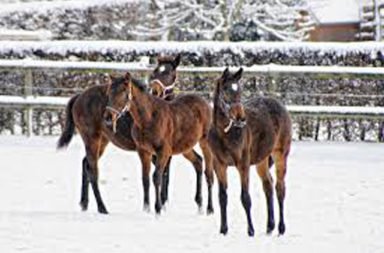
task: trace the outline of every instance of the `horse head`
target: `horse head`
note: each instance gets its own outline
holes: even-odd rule
[[[149,82],[150,92],[152,95],[157,96],[161,98],[164,98],[173,93],[173,88],[174,88],[177,75],[176,69],[180,63],[180,59],[181,57],[179,53],[176,57],[166,56],[160,56],[156,59],[158,63],[157,66],[149,78]]]
[[[117,120],[129,110],[129,102],[131,94],[130,91],[130,86],[131,76],[128,72],[123,76],[116,77],[110,76],[108,85],[107,94],[108,100],[104,116],[105,123],[110,126],[112,126],[114,132],[116,132],[116,126]]]
[[[244,69],[240,68],[236,73],[231,73],[227,67],[217,81],[215,93],[214,103],[215,109],[221,111],[227,119],[228,121],[224,129],[225,134],[233,127],[239,128],[243,128],[246,124],[246,120],[245,111],[243,106],[241,102],[241,97],[242,87],[239,81],[241,78]]]

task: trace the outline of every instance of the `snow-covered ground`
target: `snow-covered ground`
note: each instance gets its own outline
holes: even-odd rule
[[[384,244],[382,237],[384,230],[384,167],[383,144],[367,143],[328,143],[294,142],[290,158],[287,179],[286,218],[287,231],[285,236],[277,236],[275,231],[272,236],[265,235],[266,215],[264,196],[254,168],[251,172],[251,194],[253,202],[252,211],[256,232],[253,238],[247,237],[245,216],[240,201],[240,187],[236,169],[229,169],[229,203],[228,207],[229,233],[226,237],[219,234],[219,210],[217,198],[217,182],[215,182],[214,195],[215,215],[199,214],[193,201],[195,178],[193,168],[180,156],[174,157],[171,168],[170,201],[165,212],[157,219],[153,211],[153,194],[151,200],[151,213],[142,212],[142,197],[140,163],[136,153],[122,151],[110,146],[100,162],[101,191],[110,214],[106,216],[97,213],[94,198],[90,195],[90,206],[88,212],[81,212],[78,204],[80,193],[81,160],[84,151],[81,141],[77,136],[66,151],[55,151],[55,137],[31,137],[0,136],[0,158],[1,162],[0,187],[0,252],[190,252],[349,252],[383,252]],[[203,193],[206,201],[205,184]]]

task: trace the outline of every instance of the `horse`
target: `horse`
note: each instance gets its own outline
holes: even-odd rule
[[[155,209],[157,214],[161,214],[162,204],[160,200],[162,184],[162,176],[167,162],[170,156],[176,154],[183,154],[186,158],[194,155],[193,148],[198,142],[203,153],[205,164],[205,174],[208,186],[208,197],[207,214],[213,213],[211,191],[213,180],[213,172],[210,168],[211,164],[211,154],[208,143],[208,132],[210,128],[212,111],[208,103],[202,97],[192,94],[179,95],[169,102],[150,94],[146,92],[145,87],[142,82],[134,78],[127,72],[125,76],[125,80],[122,84],[112,85],[109,94],[109,106],[116,109],[109,112],[115,115],[117,111],[127,108],[133,118],[132,137],[136,145],[142,166],[143,176],[149,178],[149,172],[151,156],[154,155],[157,157],[154,172],[152,178],[155,189]],[[201,200],[201,187],[202,169],[201,167],[196,170],[197,185],[196,198]],[[199,206],[201,210],[201,202]]]
[[[133,123],[130,113],[123,113],[118,116],[112,126],[106,123],[104,115],[108,104],[108,98],[107,94],[111,85],[124,81],[124,78],[120,78],[111,77],[106,84],[91,87],[79,94],[74,95],[69,101],[66,107],[66,114],[65,125],[57,144],[58,149],[63,148],[68,146],[76,130],[80,135],[84,143],[86,154],[82,161],[82,180],[80,206],[83,211],[87,211],[89,201],[88,197],[89,183],[91,184],[97,204],[98,212],[106,215],[108,212],[102,200],[98,185],[98,176],[99,170],[98,165],[98,161],[103,154],[106,147],[109,142],[126,151],[136,151],[136,146],[131,135],[131,130]],[[161,79],[164,86],[172,86],[176,79],[176,69],[180,61],[180,54],[173,59],[169,56],[157,57],[158,64],[155,70],[159,68],[167,68],[168,80]],[[165,182],[162,193],[162,200],[163,204],[168,200],[169,161],[164,174]],[[202,158],[197,155],[189,157],[194,167],[202,167]],[[149,194],[144,194],[144,210],[149,210]],[[149,187],[149,181],[143,178],[142,182],[145,188]],[[159,79],[156,74],[151,74],[151,78]]]
[[[289,114],[283,105],[274,98],[264,97],[254,97],[242,104],[241,95],[242,88],[239,82],[243,72],[242,67],[234,74],[226,68],[216,82],[214,93],[213,123],[208,138],[213,157],[213,166],[219,185],[219,199],[221,219],[220,232],[225,235],[228,231],[227,218],[227,166],[235,166],[240,174],[241,186],[241,201],[246,214],[248,226],[248,236],[254,236],[254,230],[250,213],[251,205],[251,199],[249,193],[249,171],[251,165],[256,165],[257,172],[263,183],[263,188],[266,198],[268,216],[267,221],[267,234],[271,233],[275,226],[273,201],[273,180],[268,168],[275,162],[277,182],[275,186],[278,200],[280,215],[278,230],[280,235],[285,234],[284,209],[285,187],[285,177],[287,169],[287,159],[289,154],[292,136],[291,129],[291,120]]]

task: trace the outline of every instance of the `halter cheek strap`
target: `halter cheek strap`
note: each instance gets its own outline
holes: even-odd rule
[[[106,106],[106,109],[113,112],[117,114],[116,118],[112,120],[114,121],[112,123],[113,132],[116,133],[116,125],[118,120],[125,112],[129,111],[130,107],[130,105],[129,103],[125,105],[121,111],[118,110],[110,106]]]
[[[224,128],[224,133],[228,133],[231,128],[233,124],[233,120],[231,118],[230,121],[228,125]]]

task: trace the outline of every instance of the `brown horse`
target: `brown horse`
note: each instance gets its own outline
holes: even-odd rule
[[[89,182],[91,184],[97,204],[99,213],[107,213],[107,210],[102,200],[98,185],[98,161],[102,155],[108,143],[111,142],[123,150],[132,151],[136,150],[136,145],[133,140],[131,134],[131,130],[133,123],[132,118],[129,113],[122,113],[116,120],[115,128],[105,123],[104,116],[106,110],[108,99],[107,92],[112,84],[109,83],[104,85],[94,86],[89,88],[83,92],[72,97],[68,103],[66,109],[66,119],[65,126],[58,142],[58,148],[66,147],[69,144],[76,129],[81,136],[85,147],[86,155],[83,159],[82,166],[82,181],[80,205],[83,211],[88,209],[88,196]],[[156,73],[156,69],[163,67],[167,69],[168,79],[161,79],[165,86],[172,86],[176,79],[176,69],[180,61],[180,55],[172,59],[174,57],[159,57],[157,66],[150,78],[160,79]],[[163,204],[167,199],[168,187],[169,168],[165,168],[164,179],[165,183],[162,192],[162,200]],[[202,165],[202,158],[196,154],[193,158],[191,155],[191,161],[197,171]],[[149,194],[144,193],[144,209],[148,210],[149,206]],[[124,78],[112,78],[111,82],[115,84],[123,82]],[[144,188],[149,188],[149,180],[143,176],[143,182]],[[167,167],[170,167],[168,162]]]
[[[196,143],[199,143],[203,153],[206,167],[206,175],[208,186],[208,205],[207,210],[209,214],[213,211],[211,193],[211,188],[213,181],[213,174],[210,168],[211,162],[211,154],[208,143],[208,133],[211,122],[211,109],[208,103],[202,98],[196,95],[189,94],[185,95],[180,95],[168,102],[147,93],[143,84],[126,73],[125,82],[121,85],[112,85],[109,97],[109,105],[117,110],[121,110],[127,107],[132,116],[134,123],[132,130],[132,137],[136,144],[138,152],[142,165],[143,175],[149,177],[150,162],[152,154],[157,156],[155,170],[153,174],[153,182],[155,187],[156,197],[155,210],[159,215],[162,205],[160,199],[162,184],[162,176],[167,162],[170,156],[174,154],[182,154],[186,157],[194,156],[193,148]],[[201,199],[201,186],[202,168],[196,169],[197,183],[196,198]],[[115,109],[110,113],[115,114]]]
[[[251,205],[251,199],[249,195],[249,171],[250,165],[256,164],[258,174],[262,180],[266,198],[268,214],[267,227],[267,233],[271,233],[274,228],[273,187],[272,177],[269,171],[271,164],[271,156],[275,163],[277,180],[276,189],[280,211],[279,234],[285,234],[284,211],[285,185],[284,180],[287,168],[287,158],[290,150],[291,138],[291,121],[287,110],[276,100],[272,98],[259,97],[248,100],[243,106],[241,102],[241,87],[238,83],[242,75],[242,68],[235,73],[230,73],[227,67],[222,75],[217,81],[214,94],[213,124],[209,134],[209,142],[213,156],[213,166],[219,182],[219,198],[221,213],[221,224],[220,233],[226,234],[228,230],[226,209],[227,205],[227,166],[235,166],[238,170],[241,180],[241,201],[246,213],[248,225],[248,235],[253,237],[254,231],[250,213]]]

